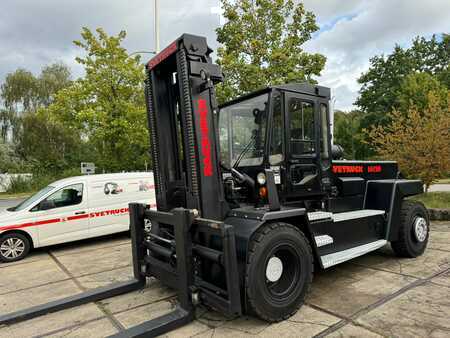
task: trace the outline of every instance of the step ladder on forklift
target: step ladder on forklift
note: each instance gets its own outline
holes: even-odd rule
[[[368,243],[325,255],[320,257],[323,267],[327,268],[355,258],[380,248],[387,244],[387,239],[379,239],[372,242]],[[385,215],[385,210],[378,210],[364,209],[360,210],[337,213],[326,212],[320,211],[307,213],[308,219],[312,226],[318,222],[332,222],[334,226],[339,226],[339,222],[349,221],[353,219],[364,218],[380,215]],[[318,248],[333,245],[334,241],[333,237],[325,234],[315,236],[315,241]]]

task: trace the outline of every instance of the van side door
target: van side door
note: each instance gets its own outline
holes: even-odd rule
[[[85,184],[81,182],[67,185],[59,189],[50,195],[30,210],[31,215],[38,223],[38,227],[39,242],[41,246],[67,242],[81,239],[88,238],[89,226],[89,216],[87,212],[87,194]]]

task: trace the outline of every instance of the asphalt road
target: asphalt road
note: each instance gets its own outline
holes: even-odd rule
[[[23,199],[0,199],[0,211],[2,211],[10,207],[16,206],[16,205],[20,203]]]

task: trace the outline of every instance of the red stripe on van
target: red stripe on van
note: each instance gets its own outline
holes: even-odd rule
[[[105,210],[98,212],[94,212],[90,214],[86,214],[70,216],[39,221],[25,223],[13,225],[9,225],[0,227],[0,231],[3,231],[35,226],[50,224],[54,223],[70,221],[88,218],[102,217],[111,215],[124,214],[129,212],[128,208],[122,208],[118,209]],[[150,207],[156,207],[156,204],[151,204]]]

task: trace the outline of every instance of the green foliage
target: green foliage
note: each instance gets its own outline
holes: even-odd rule
[[[29,165],[34,173],[56,173],[71,167],[78,167],[83,153],[83,147],[85,145],[77,131],[68,129],[64,124],[54,120],[51,120],[47,109],[40,109],[38,112],[25,114],[22,120],[22,126],[21,131],[18,136],[18,141],[16,150]]]
[[[47,186],[51,183],[57,180],[61,179],[80,175],[79,168],[73,168],[67,169],[57,172],[41,172],[33,173],[33,176],[29,179],[25,177],[16,177],[11,179],[11,183],[7,190],[7,194],[33,193],[38,191]]]
[[[417,106],[412,106],[405,112],[395,110],[389,114],[391,122],[385,126],[379,125],[370,129],[368,135],[377,153],[381,158],[394,160],[398,162],[401,171],[408,177],[418,177],[423,181],[427,188],[438,179],[445,177],[450,170],[450,90],[444,100],[439,93],[429,92],[426,107],[420,111]]]
[[[449,70],[450,60],[450,35],[444,34],[440,42],[435,36],[428,40],[422,37],[415,38],[411,47],[406,49],[397,45],[392,53],[386,56],[382,55],[374,57],[370,59],[370,67],[368,71],[362,74],[358,81],[362,86],[360,90],[360,95],[356,102],[363,112],[384,115],[393,110],[399,108],[402,103],[399,100],[399,92],[404,80],[409,74],[418,72],[431,74],[436,76],[442,84],[449,88],[450,80]]]
[[[13,146],[4,142],[0,139],[0,173],[13,172],[14,172],[21,166],[21,162],[19,158],[15,154]]]
[[[334,114],[334,143],[342,146],[344,150],[344,158],[362,160],[367,159],[373,156],[373,152],[368,144],[365,142],[367,137],[363,130],[366,124],[368,115],[356,110],[348,113],[340,111],[336,111]]]
[[[15,141],[21,129],[22,115],[29,113],[35,113],[38,109],[49,106],[52,102],[55,93],[61,89],[67,87],[71,82],[71,76],[69,68],[65,65],[60,63],[57,63],[43,67],[40,75],[36,77],[30,72],[24,69],[19,69],[7,75],[5,81],[0,87],[0,96],[5,109],[0,110],[1,139],[6,140],[8,131],[11,131]]]
[[[427,193],[411,197],[411,199],[422,202],[428,208],[445,209],[449,209],[450,207],[450,192],[429,192]]]
[[[312,33],[318,30],[313,13],[306,11],[302,3],[296,3],[292,0],[263,0],[259,1],[245,0],[223,0],[222,5],[227,22],[216,30],[218,41],[221,45],[217,51],[218,61],[225,75],[225,81],[217,87],[219,101],[223,102],[245,93],[270,85],[291,82],[313,81],[313,76],[318,76],[323,68],[326,60],[324,56],[319,54],[311,54],[304,51],[302,45],[310,39]]]
[[[49,108],[50,114],[54,120],[66,126],[68,132],[78,133],[86,140],[96,156],[96,164],[99,168],[109,171],[143,169],[148,157],[148,137],[146,125],[145,106],[143,93],[144,71],[139,56],[129,57],[127,51],[120,45],[126,36],[124,30],[116,36],[109,36],[101,29],[96,29],[97,36],[87,28],[83,28],[81,35],[83,40],[73,42],[85,51],[85,56],[76,58],[77,62],[84,66],[86,76],[76,81],[69,87],[58,92],[54,102]]]
[[[437,98],[445,107],[448,88],[439,81],[437,77],[425,72],[420,73],[410,73],[402,82],[398,92],[398,110],[405,112],[409,110],[410,108],[415,107],[420,111],[424,111],[429,104],[429,93],[432,92],[439,97]]]

